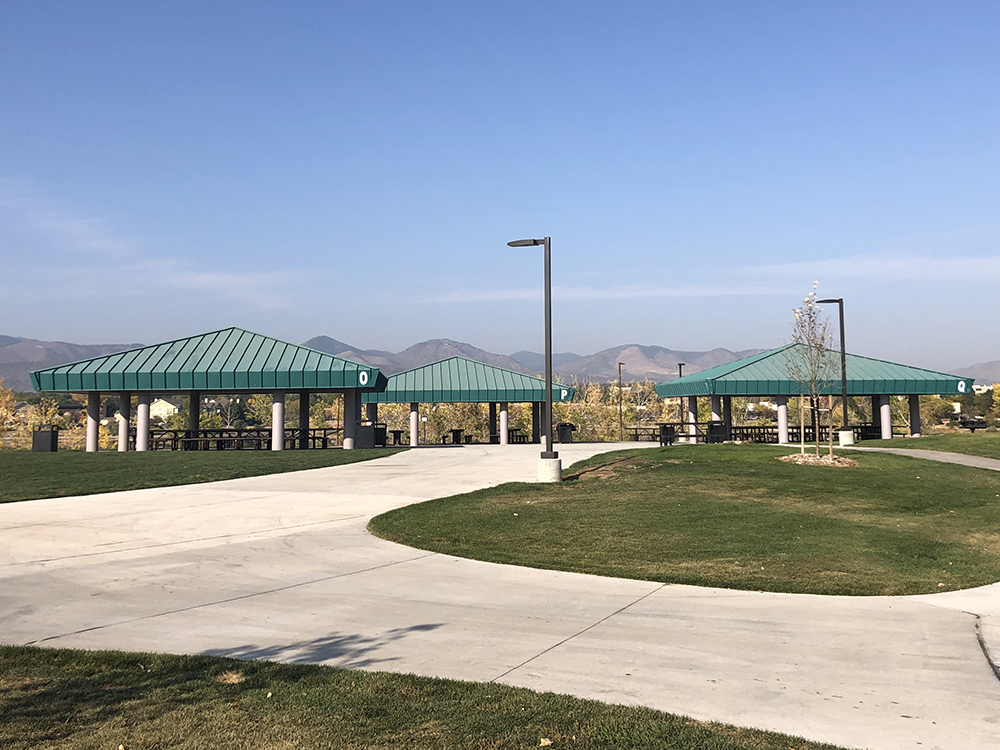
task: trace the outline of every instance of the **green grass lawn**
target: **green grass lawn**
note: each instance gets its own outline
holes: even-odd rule
[[[895,440],[884,444],[880,441],[865,441],[862,445],[866,447],[897,447],[951,452],[984,457],[1000,460],[1000,431],[992,433],[981,431],[974,433],[961,433],[934,435],[930,435],[911,440]]]
[[[380,537],[428,550],[489,561],[655,581],[755,590],[856,595],[929,593],[976,586],[1000,581],[1000,473],[885,454],[853,452],[860,468],[801,467],[776,460],[790,451],[772,446],[704,445],[632,450],[600,455],[570,469],[561,485],[511,484],[398,509],[372,519],[370,529]]]
[[[108,452],[88,453],[73,451],[38,453],[0,449],[0,503],[24,500],[199,483],[333,466],[387,456],[400,451],[391,449],[357,450],[332,450],[290,451],[132,452],[126,453]]]
[[[837,750],[833,747],[779,734],[706,723],[648,709],[623,707],[488,683],[471,683],[393,674],[213,658],[109,652],[89,652],[0,646],[0,746],[7,750],[72,749],[82,750],[188,748],[275,750],[293,748],[477,749],[538,748],[550,739],[551,747],[698,750]]]

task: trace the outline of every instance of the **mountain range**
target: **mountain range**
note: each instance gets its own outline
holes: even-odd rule
[[[618,363],[622,362],[622,378],[629,381],[648,380],[659,382],[677,377],[678,363],[685,363],[684,373],[690,374],[764,351],[757,349],[732,351],[721,347],[705,351],[673,350],[659,346],[624,344],[587,355],[565,352],[553,354],[554,372],[561,381],[573,383],[614,380],[618,375]],[[327,336],[316,336],[302,345],[347,359],[379,368],[389,375],[451,357],[459,356],[527,374],[541,374],[545,368],[543,354],[524,350],[508,355],[493,353],[467,343],[446,339],[432,339],[418,343],[399,352],[363,349]],[[0,376],[8,387],[21,391],[31,391],[29,372],[36,370],[143,346],[137,343],[84,345],[0,335]],[[973,377],[980,383],[988,384],[1000,382],[1000,361],[991,361],[956,370],[955,374]]]
[[[708,351],[675,351],[663,347],[628,344],[609,348],[586,356],[573,353],[553,353],[553,368],[556,375],[567,382],[603,381],[618,378],[618,362],[622,362],[622,377],[630,381],[641,380],[663,381],[677,376],[679,362],[685,362],[687,374],[739,359],[764,350],[758,349],[735,351],[719,348]],[[433,339],[419,343],[395,354],[379,350],[362,350],[326,336],[319,336],[304,342],[306,346],[364,364],[376,366],[389,375],[454,356],[460,356],[518,372],[537,374],[544,370],[544,355],[536,352],[520,351],[510,355],[496,354],[465,343],[446,339]]]
[[[972,365],[966,368],[957,369],[954,374],[974,378],[977,384],[986,385],[1000,383],[1000,360],[985,362]]]
[[[20,391],[32,391],[29,372],[71,362],[105,355],[142,346],[136,343],[83,345],[56,341],[44,341],[26,338],[0,335],[0,377],[5,381],[5,386]]]

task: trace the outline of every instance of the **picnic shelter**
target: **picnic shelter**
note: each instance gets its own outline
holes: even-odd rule
[[[801,353],[797,349],[801,344],[790,344],[659,384],[654,387],[659,397],[687,399],[686,425],[690,436],[713,432],[718,438],[783,443],[802,437],[789,428],[788,398],[809,395],[801,383],[789,376],[790,366]],[[871,398],[873,423],[855,427],[860,438],[880,437],[887,440],[892,437],[890,396],[904,396],[909,398],[909,433],[915,436],[921,432],[919,395],[962,394],[972,392],[973,379],[848,353],[846,357],[847,396]],[[777,405],[778,428],[752,427],[734,427],[732,417],[732,396],[772,398]],[[837,397],[842,393],[840,352],[829,351],[829,356],[836,358],[835,373],[824,381],[823,394]],[[711,420],[704,431],[697,421],[697,400],[700,396],[711,399]]]
[[[419,442],[419,407],[421,403],[489,403],[490,441],[505,445],[513,442],[527,441],[527,436],[512,435],[508,424],[510,403],[530,403],[532,407],[531,442],[538,443],[544,429],[541,416],[545,399],[545,383],[544,379],[457,356],[389,376],[384,390],[365,392],[361,397],[368,409],[367,418],[376,422],[378,403],[410,403],[409,444],[415,447]],[[552,398],[554,402],[571,401],[576,389],[568,385],[552,384]]]
[[[189,429],[171,439],[185,449],[262,446],[265,440],[272,450],[327,445],[327,437],[309,429],[310,394],[317,393],[342,393],[344,397],[343,448],[354,448],[357,425],[361,422],[361,394],[384,388],[387,380],[381,370],[231,326],[220,330],[31,372],[32,385],[37,392],[87,393],[86,451],[97,451],[101,393],[117,394],[120,405],[118,451],[127,451],[132,443],[137,451],[150,450],[150,404],[153,397],[182,396],[189,400]],[[272,399],[272,426],[269,430],[243,431],[200,430],[201,394],[256,394],[269,392]],[[297,434],[285,436],[285,396],[288,391],[299,393],[299,428]],[[136,427],[130,434],[131,398],[137,396]]]

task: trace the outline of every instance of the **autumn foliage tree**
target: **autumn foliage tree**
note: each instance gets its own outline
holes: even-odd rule
[[[787,376],[798,383],[809,398],[811,409],[817,409],[821,398],[838,378],[838,358],[832,347],[832,336],[829,323],[818,304],[818,282],[814,282],[812,291],[804,298],[802,306],[793,310],[794,316],[792,335],[793,347],[787,349],[785,367]],[[820,449],[819,429],[815,429],[815,452],[818,457]]]

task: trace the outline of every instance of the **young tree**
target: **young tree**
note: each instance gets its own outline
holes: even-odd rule
[[[839,377],[838,357],[832,350],[832,337],[828,322],[817,303],[818,291],[818,282],[814,282],[812,291],[804,298],[802,306],[793,310],[794,318],[792,333],[792,342],[794,346],[787,350],[785,367],[787,376],[798,383],[809,398],[811,409],[817,410],[821,398]],[[815,453],[819,456],[819,422],[815,434]],[[831,418],[831,444],[830,453],[832,457],[832,422]]]

